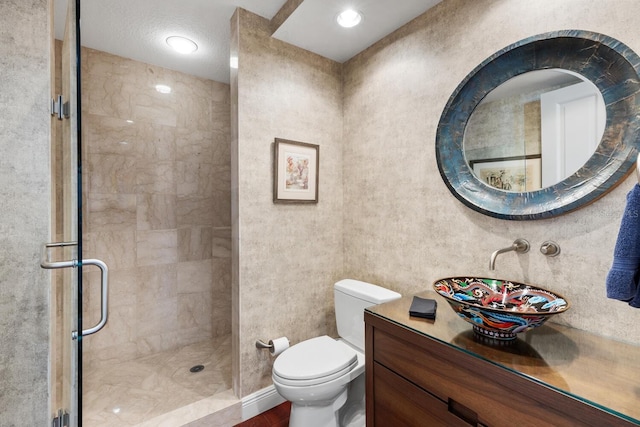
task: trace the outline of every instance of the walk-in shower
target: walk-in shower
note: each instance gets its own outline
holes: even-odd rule
[[[110,321],[104,330],[84,343],[85,392],[84,415],[94,425],[108,413],[113,422],[124,422],[125,405],[146,419],[173,406],[185,406],[173,400],[197,400],[231,388],[229,336],[231,332],[229,90],[229,86],[87,48],[82,49],[82,85],[85,96],[83,111],[83,180],[85,256],[103,258],[110,267]],[[86,291],[84,317],[90,321],[99,311],[98,278],[94,272],[85,272],[84,279]],[[171,87],[170,94],[155,90],[157,83]],[[206,366],[203,372],[191,373],[188,368],[200,364]],[[115,399],[111,406],[103,399],[110,391]],[[133,403],[142,392],[145,398]],[[203,379],[203,385],[191,386]],[[149,404],[152,408],[138,409]],[[226,367],[221,373],[218,365]]]
[[[109,267],[109,319],[103,331],[81,339],[80,371],[81,424],[89,427],[155,425],[174,419],[186,424],[237,402],[231,388],[231,311],[230,124],[229,85],[194,76],[83,46],[80,50],[81,124],[80,192],[82,258],[101,258]],[[102,300],[100,270],[82,269],[81,319],[86,326],[100,321]],[[170,92],[155,90],[160,83],[171,88]],[[63,51],[61,41],[55,42],[58,55]],[[82,27],[80,40],[91,29]],[[56,150],[62,152],[62,134]],[[60,166],[57,182],[64,172]],[[56,216],[64,216],[60,206]],[[62,73],[59,61],[56,74]],[[63,194],[61,180],[57,186]]]

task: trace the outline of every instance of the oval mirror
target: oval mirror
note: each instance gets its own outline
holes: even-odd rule
[[[482,213],[499,218],[516,220],[548,218],[571,211],[600,197],[618,183],[633,167],[637,153],[640,117],[640,78],[636,70],[640,68],[640,58],[624,44],[607,36],[586,31],[569,30],[543,34],[520,41],[492,55],[469,74],[452,94],[441,116],[436,139],[436,155],[440,173],[451,192],[466,205]]]

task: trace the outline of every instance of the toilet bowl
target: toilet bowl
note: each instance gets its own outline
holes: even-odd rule
[[[272,378],[276,389],[281,396],[292,402],[290,418],[290,426],[301,426],[334,427],[338,425],[339,410],[346,402],[350,384],[353,379],[364,372],[364,355],[342,341],[326,336],[322,336],[307,340],[293,346],[282,354],[274,363]]]
[[[325,335],[303,341],[291,347],[278,356],[273,365],[272,378],[276,391],[284,398],[291,402],[290,427],[348,427],[364,426],[364,332],[363,313],[365,307],[399,298],[400,294],[368,283],[347,279],[335,284],[334,291],[338,332],[342,338],[335,339]]]

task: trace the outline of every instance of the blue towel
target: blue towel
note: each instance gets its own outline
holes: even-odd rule
[[[637,291],[635,296],[629,303],[629,305],[636,308],[640,308],[640,290],[638,291]]]
[[[638,275],[640,268],[640,187],[637,183],[627,195],[627,203],[622,220],[614,251],[613,264],[606,279],[607,297],[618,300],[629,302],[631,306],[640,308],[640,293],[638,289]]]

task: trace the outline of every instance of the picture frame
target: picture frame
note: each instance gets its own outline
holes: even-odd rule
[[[469,162],[472,169],[477,178],[487,185],[501,190],[513,192],[522,192],[535,191],[542,188],[541,155],[537,155],[515,156],[511,157],[487,159],[473,160]]]
[[[277,138],[274,143],[273,203],[318,203],[319,173],[319,145]]]

